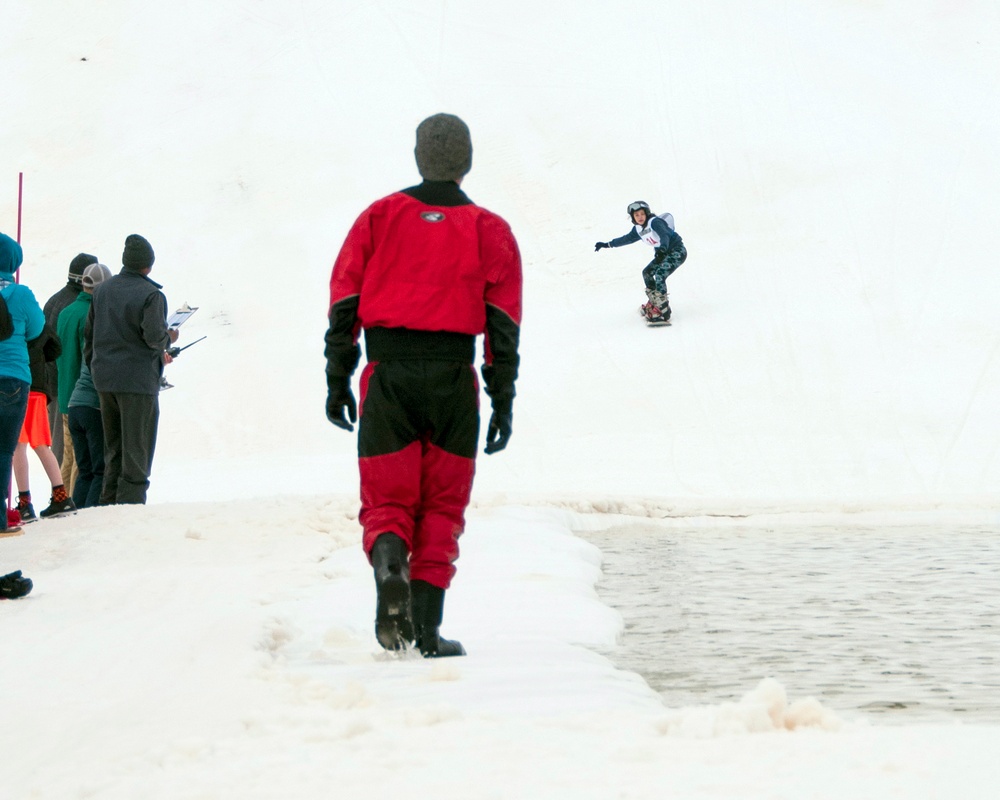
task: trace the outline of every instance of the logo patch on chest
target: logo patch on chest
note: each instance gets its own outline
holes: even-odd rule
[[[438,211],[427,211],[420,214],[422,219],[428,222],[435,223],[445,220],[445,214]]]

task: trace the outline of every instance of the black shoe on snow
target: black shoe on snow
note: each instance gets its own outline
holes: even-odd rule
[[[405,542],[396,534],[386,532],[377,538],[371,552],[371,556],[377,592],[377,603],[375,627],[376,636],[382,648],[392,651],[403,650],[414,640],[411,610],[408,552]]]
[[[71,498],[67,497],[64,501],[58,502],[50,498],[50,505],[39,513],[39,517],[43,519],[51,518],[67,514],[74,513],[78,510],[74,502]]]
[[[439,629],[443,616],[443,609],[445,590],[419,579],[411,582],[414,632],[418,649],[425,658],[435,658],[467,655],[461,642],[440,638]]]
[[[19,503],[15,508],[19,513],[22,522],[25,523],[35,522],[38,518],[32,504],[29,502],[23,504]]]
[[[4,576],[0,577],[0,599],[16,599],[25,596],[30,593],[33,587],[33,583],[29,578],[23,577],[21,571],[19,570]]]

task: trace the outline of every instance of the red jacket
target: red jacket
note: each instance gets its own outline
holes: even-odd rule
[[[443,331],[474,336],[485,333],[485,377],[489,394],[512,392],[517,370],[522,281],[519,249],[508,224],[500,217],[476,205],[452,182],[426,182],[378,200],[363,212],[352,227],[334,264],[330,284],[330,330],[327,335],[328,374],[340,376],[352,374],[359,357],[357,342],[361,328],[400,328],[418,331]]]

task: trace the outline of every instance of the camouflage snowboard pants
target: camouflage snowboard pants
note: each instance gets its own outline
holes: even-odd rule
[[[642,275],[647,291],[653,291],[666,296],[666,280],[687,258],[687,250],[683,245],[678,248],[667,251],[664,255],[659,254],[642,270]]]

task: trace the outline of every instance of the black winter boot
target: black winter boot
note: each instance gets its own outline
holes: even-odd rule
[[[442,621],[445,590],[422,580],[413,580],[411,585],[414,631],[418,648],[424,657],[433,658],[466,655],[466,651],[458,641],[444,639],[439,636],[439,628]]]
[[[371,557],[377,591],[377,604],[375,630],[379,644],[386,650],[397,651],[405,648],[414,638],[411,611],[408,551],[405,542],[395,533],[382,533],[376,540],[371,552]]]

